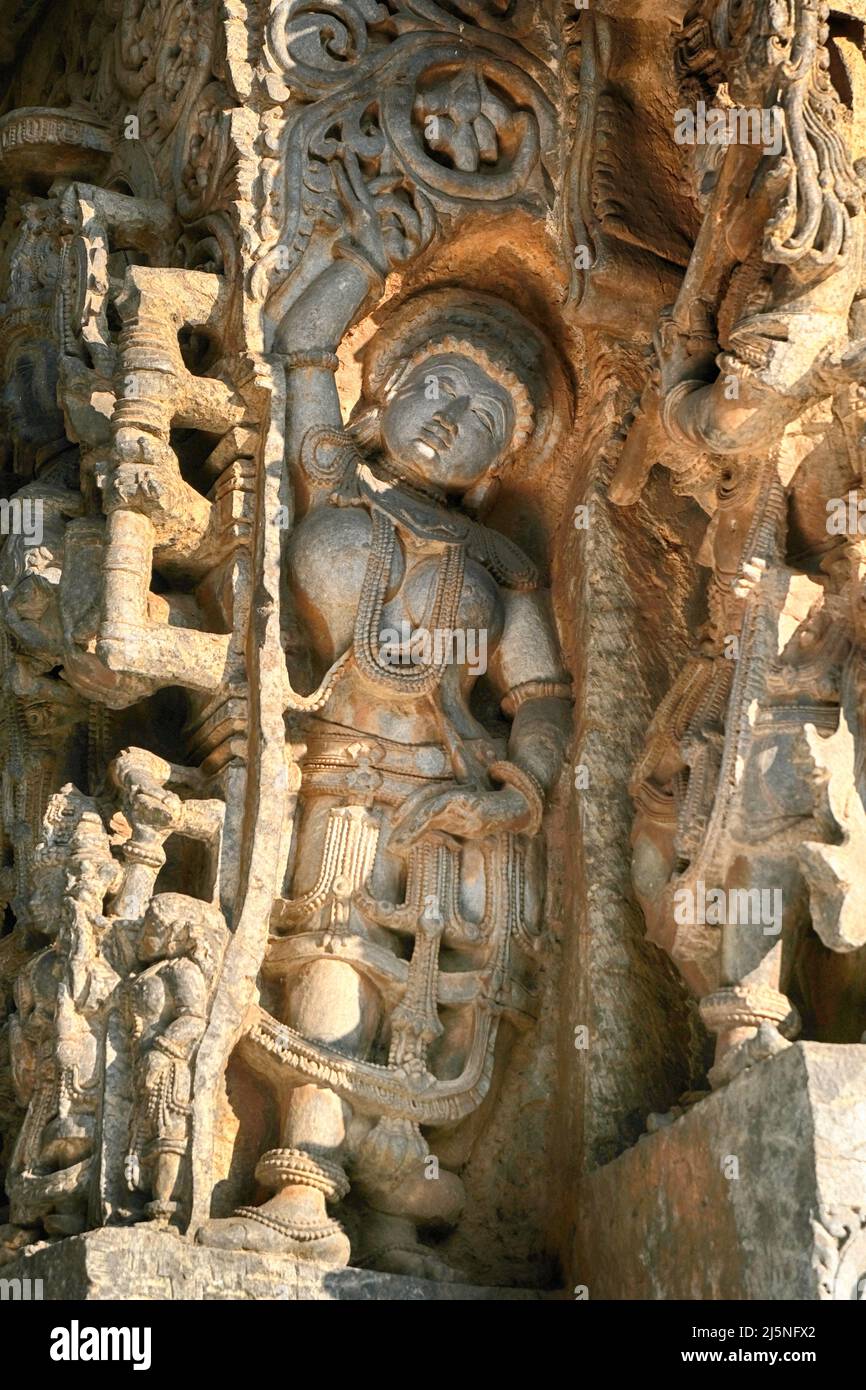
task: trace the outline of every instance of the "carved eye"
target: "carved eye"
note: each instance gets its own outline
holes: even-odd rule
[[[496,436],[496,420],[490,411],[482,406],[475,404],[473,407],[473,411],[483,426],[492,436]]]

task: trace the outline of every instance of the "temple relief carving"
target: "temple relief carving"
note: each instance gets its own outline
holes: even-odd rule
[[[634,877],[652,939],[670,953],[700,1001],[701,1016],[717,1043],[711,1082],[717,1087],[798,1035],[858,1042],[866,1021],[854,891],[846,862],[860,835],[859,623],[862,537],[833,530],[834,501],[863,485],[863,181],[847,146],[845,110],[827,76],[828,8],[812,6],[699,6],[686,18],[680,51],[681,72],[711,98],[724,80],[732,109],[775,112],[784,136],[777,150],[759,142],[720,145],[703,186],[704,217],[676,302],[657,323],[656,363],[621,456],[611,493],[620,504],[633,503],[653,462],[661,456],[678,490],[696,498],[710,517],[699,561],[709,569],[708,616],[693,657],[656,713],[635,776]]]
[[[573,375],[545,309],[559,249],[549,242],[560,157],[553,25],[538,30],[529,6],[345,2],[218,7],[163,0],[91,17],[101,56],[95,67],[73,45],[65,73],[46,89],[21,77],[0,120],[0,176],[8,193],[2,235],[7,489],[39,517],[39,535],[10,534],[0,555],[4,709],[3,892],[13,923],[0,956],[8,1001],[4,1038],[9,1120],[5,1254],[103,1225],[137,1226],[214,1246],[451,1279],[461,1273],[431,1247],[458,1224],[466,1199],[461,1175],[494,1113],[513,1043],[534,1030],[550,933],[545,920],[545,811],[569,747],[572,689],[549,596],[550,527],[526,527],[528,549],[513,536],[512,477],[540,489],[565,445],[574,414]],[[533,242],[535,295],[497,283],[477,257],[448,270],[449,247],[490,215],[521,219]]]

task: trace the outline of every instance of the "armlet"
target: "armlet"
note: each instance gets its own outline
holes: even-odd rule
[[[501,699],[501,709],[509,717],[513,718],[521,706],[531,699],[550,698],[571,700],[572,696],[571,680],[552,680],[529,680],[514,687]]]

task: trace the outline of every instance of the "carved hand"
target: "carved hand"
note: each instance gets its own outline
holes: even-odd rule
[[[333,160],[332,171],[344,216],[349,241],[361,251],[380,276],[384,277],[388,269],[388,260],[378,214],[371,191],[366,184],[355,153],[349,147],[344,147],[343,160]]]
[[[767,569],[767,561],[760,557],[754,557],[750,559],[742,561],[738,572],[732,583],[734,593],[737,598],[745,598],[758,587]]]
[[[662,391],[666,392],[683,380],[712,380],[719,345],[710,330],[708,322],[695,325],[693,332],[686,332],[674,320],[669,311],[664,311],[653,339],[660,366]]]
[[[124,1178],[129,1189],[133,1191],[139,1187],[141,1178],[140,1165],[139,1157],[137,1153],[131,1152],[126,1155],[124,1162]]]
[[[140,823],[159,830],[168,830],[176,828],[182,815],[183,805],[178,796],[156,783],[132,785],[129,792],[129,815],[134,825]]]
[[[373,292],[380,292],[389,270],[408,261],[430,240],[435,226],[431,206],[419,192],[411,199],[398,172],[383,171],[367,183],[353,149],[343,146],[340,159],[332,161],[332,175],[340,203],[332,217],[342,234],[333,245],[334,258],[292,304],[274,335],[274,351],[283,352],[336,347]],[[332,386],[324,399],[316,394],[294,409],[298,445],[309,425],[325,423],[339,429],[343,422],[335,407]]]
[[[172,1064],[172,1059],[164,1052],[155,1047],[147,1055],[144,1061],[142,1080],[145,1090],[150,1091],[157,1087]]]
[[[438,831],[469,839],[511,831],[521,831],[527,827],[531,819],[531,809],[524,795],[516,788],[488,791],[459,787],[436,793],[423,792],[410,799],[397,817],[388,847],[397,852],[403,852],[427,832]]]
[[[343,161],[335,160],[331,168],[344,214],[348,237],[343,239],[343,245],[354,246],[380,277],[384,278],[390,269],[406,262],[426,244],[433,231],[432,212],[424,196],[417,193],[415,207],[400,187],[402,177],[399,171],[380,173],[367,185],[354,150],[344,146]]]

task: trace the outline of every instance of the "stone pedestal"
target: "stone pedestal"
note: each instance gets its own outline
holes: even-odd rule
[[[707,1097],[668,1127],[644,1137],[631,1149],[584,1181],[578,1232],[577,1281],[588,1286],[590,1299],[776,1299],[780,1300],[857,1299],[860,1281],[866,1282],[866,1046],[838,1046],[799,1043],[740,1076],[725,1089]]]
[[[41,1279],[44,1300],[251,1300],[306,1301],[458,1301],[537,1300],[550,1296],[524,1289],[499,1289],[437,1282],[358,1269],[329,1269],[293,1259],[207,1249],[172,1235],[141,1228],[107,1228],[34,1249],[0,1269],[0,1280],[30,1279],[29,1290]]]

